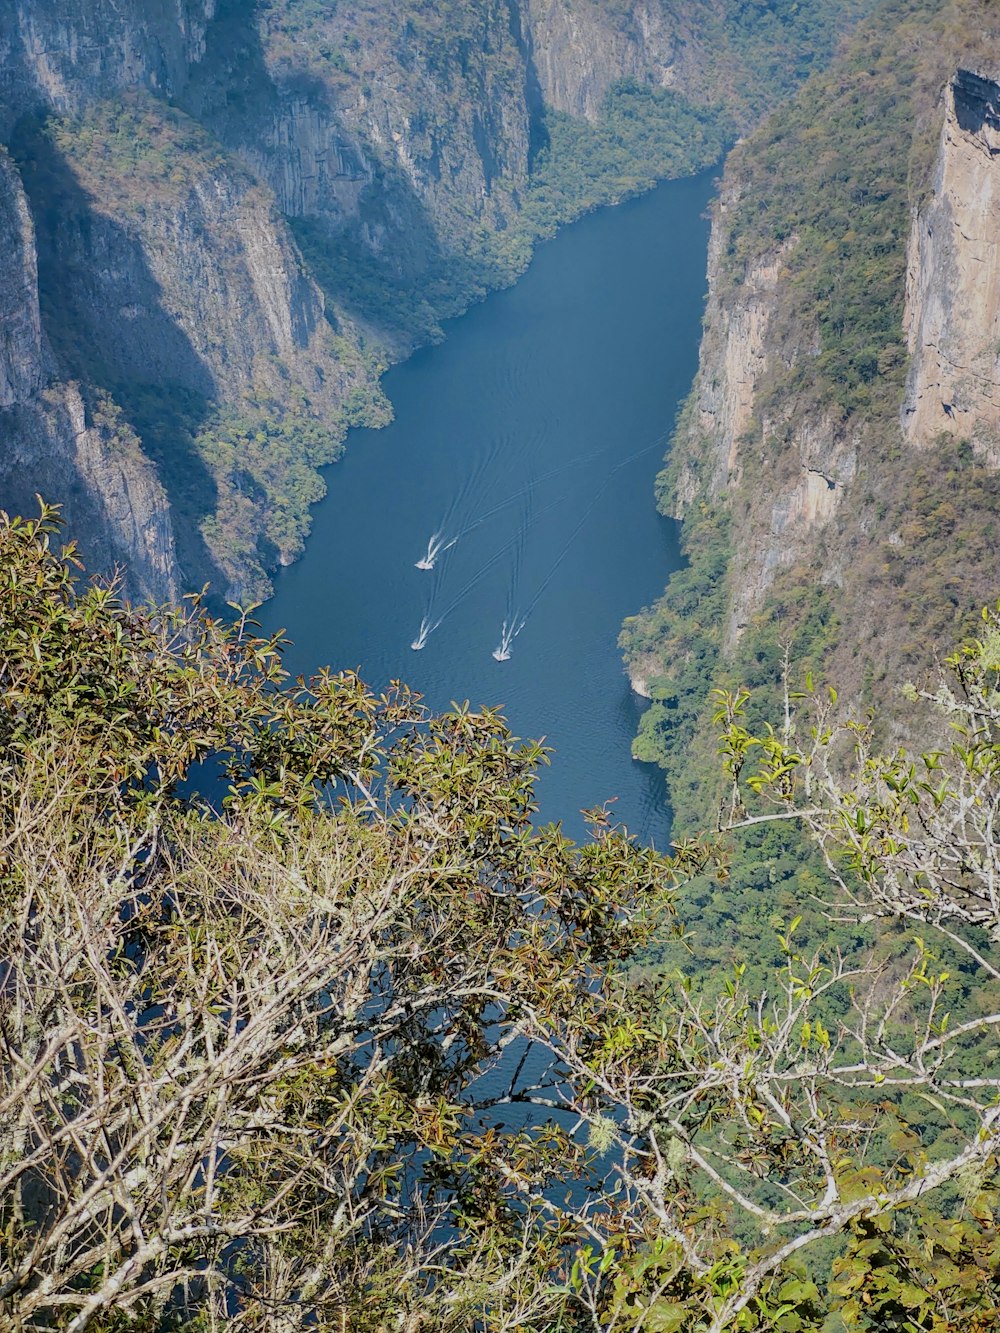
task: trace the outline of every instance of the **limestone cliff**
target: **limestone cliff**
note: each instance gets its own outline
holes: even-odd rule
[[[43,383],[44,366],[34,229],[30,209],[17,172],[6,153],[0,148],[0,232],[5,242],[6,261],[0,270],[0,308],[5,314],[0,327],[0,409],[12,406],[34,393]]]
[[[903,428],[909,444],[919,447],[942,433],[957,439],[969,439],[995,466],[1000,465],[1000,159],[1000,84],[983,74],[960,68],[945,90],[945,114],[931,187],[927,199],[915,210],[909,244],[905,321],[911,364],[903,407]]]
[[[546,104],[566,114],[595,121],[611,85],[621,79],[647,80],[661,87],[696,86],[695,77],[699,64],[695,42],[694,6],[685,10],[653,0],[644,0],[626,9],[589,0],[568,7],[559,0],[524,0],[526,27],[540,88]]]
[[[597,120],[608,91],[622,79],[656,87],[678,89],[700,104],[721,103],[737,129],[747,129],[775,99],[775,77],[781,64],[782,97],[812,69],[822,67],[834,51],[838,40],[868,7],[853,0],[831,7],[809,0],[799,7],[779,3],[749,11],[721,0],[687,0],[682,5],[665,0],[519,0],[523,26],[544,105],[571,116]]]
[[[765,599],[780,570],[794,567],[810,554],[820,532],[830,523],[858,468],[858,432],[827,412],[800,414],[798,403],[762,403],[769,385],[794,353],[781,346],[778,325],[781,288],[791,280],[787,262],[799,242],[794,234],[750,262],[735,287],[723,278],[723,255],[729,219],[740,209],[739,167],[734,164],[716,205],[709,257],[709,286],[699,371],[682,429],[676,440],[675,475],[671,513],[680,518],[701,497],[714,504],[753,495],[752,510],[741,525],[730,568],[731,593],[723,642],[730,652]]]
[[[86,554],[102,570],[129,569],[129,590],[174,597],[179,593],[173,537],[166,496],[150,461],[144,457],[133,434],[111,418],[89,410],[77,383],[52,382],[53,360],[44,335],[40,311],[36,241],[29,205],[19,178],[8,157],[0,149],[0,232],[9,248],[0,280],[0,310],[7,315],[0,327],[0,435],[6,446],[0,454],[0,490],[11,509],[32,513],[35,494],[59,495],[71,530],[85,539]]]

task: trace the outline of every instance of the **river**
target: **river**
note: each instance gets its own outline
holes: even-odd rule
[[[644,197],[586,216],[540,248],[523,279],[448,324],[445,342],[422,350],[387,374],[382,384],[395,410],[395,422],[382,431],[352,430],[344,459],[327,472],[328,496],[318,507],[304,559],[280,573],[263,616],[266,630],[285,628],[292,641],[286,660],[293,672],[309,674],[322,665],[357,669],[376,690],[398,677],[420,691],[436,710],[456,701],[502,706],[516,735],[544,739],[554,752],[537,788],[543,818],[560,820],[574,837],[582,834],[581,810],[613,800],[612,815],[648,843],[667,846],[670,820],[660,770],[632,761],[629,747],[643,703],[631,692],[615,641],[623,618],[655,599],[680,561],[675,523],[656,514],[653,489],[671,424],[696,368],[703,302],[712,172],[662,185]],[[437,528],[446,541],[470,528],[427,572],[414,567]],[[517,624],[527,615],[506,662],[493,659],[505,617]],[[410,648],[424,619],[441,622],[419,652]]]

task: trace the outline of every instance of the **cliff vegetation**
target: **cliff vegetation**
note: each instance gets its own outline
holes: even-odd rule
[[[852,699],[866,701],[900,670],[917,680],[933,661],[937,644],[967,630],[978,605],[992,594],[998,480],[992,445],[952,422],[950,393],[940,393],[939,420],[917,432],[906,421],[914,352],[915,241],[942,192],[941,165],[964,135],[953,112],[956,70],[993,68],[997,34],[990,8],[966,3],[891,4],[860,28],[844,54],[731,154],[714,221],[707,310],[698,379],[679,420],[659,499],[664,510],[683,515],[691,568],[673,579],[661,603],[626,624],[622,640],[634,676],[651,683],[655,702],[645,718],[636,753],[664,764],[671,775],[682,824],[714,805],[718,795],[708,753],[687,749],[716,685],[779,689],[786,651],[800,669],[829,674]],[[951,287],[966,260],[959,256],[921,279],[931,287],[926,300],[952,308]],[[888,735],[920,722],[903,699],[882,714]],[[685,640],[684,624],[710,625],[709,632]],[[986,346],[991,333],[986,315],[975,336]],[[990,157],[979,153],[987,191]],[[977,402],[988,403],[992,392],[985,383]],[[987,291],[994,279],[975,269]]]

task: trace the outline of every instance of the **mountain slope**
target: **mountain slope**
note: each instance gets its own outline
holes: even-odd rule
[[[716,684],[774,687],[786,647],[797,669],[820,668],[852,698],[867,703],[879,681],[900,681],[928,666],[939,642],[952,642],[968,627],[970,612],[996,595],[993,549],[1000,502],[996,438],[998,284],[995,201],[1000,169],[995,157],[999,27],[990,6],[973,2],[909,3],[883,8],[828,72],[809,81],[790,105],[732,153],[716,210],[711,248],[709,298],[698,378],[680,419],[660,497],[665,510],[684,516],[692,567],[674,580],[660,604],[627,623],[622,639],[634,679],[657,700],[645,718],[636,751],[672,770],[682,818],[692,817],[707,797],[700,784],[706,757],[685,758],[686,738]]]

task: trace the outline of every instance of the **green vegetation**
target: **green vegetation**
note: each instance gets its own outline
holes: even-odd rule
[[[718,766],[713,753],[699,755],[701,764],[692,763],[691,749],[701,733],[707,706],[706,685],[721,663],[727,595],[726,569],[729,557],[726,515],[705,505],[685,526],[683,550],[688,564],[673,576],[665,594],[654,607],[626,620],[619,642],[637,674],[642,674],[653,702],[643,715],[633,749],[635,759],[661,764],[667,774],[676,831],[683,832],[704,819],[705,812],[718,806]]]
[[[707,722],[714,709],[713,688],[743,685],[753,690],[752,719],[755,725],[780,710],[784,664],[792,662],[800,675],[820,671],[838,624],[830,590],[816,592],[789,575],[785,597],[773,596],[767,611],[744,629],[731,647],[726,647],[731,547],[729,535],[730,519],[725,507],[702,504],[684,520],[683,547],[687,565],[672,576],[664,595],[654,606],[625,621],[619,642],[634,671],[643,678],[653,702],[643,715],[633,749],[635,759],[659,764],[667,773],[676,831],[684,833],[710,819],[719,806],[720,786],[717,761]]]
[[[432,717],[402,685],[374,697],[351,672],[290,684],[276,642],[254,638],[252,621],[213,621],[199,604],[136,612],[104,584],[84,585],[48,511],[35,521],[0,518],[0,1023],[0,1314],[13,1326],[96,1333],[276,1327],[386,1333],[403,1325],[441,1332],[745,1333],[988,1333],[1000,1316],[996,1030],[1000,1012],[997,816],[1000,811],[1000,613],[985,613],[981,638],[963,644],[934,693],[914,696],[952,719],[955,743],[920,755],[878,752],[869,725],[836,722],[828,694],[795,694],[773,726],[751,726],[745,690],[715,695],[727,798],[724,830],[664,858],[633,844],[595,811],[590,841],[576,848],[555,827],[532,828],[539,747],[514,741],[496,712],[463,707]],[[801,916],[759,925],[760,957],[736,960],[706,988],[692,970],[634,965],[671,926],[678,885],[705,874],[742,892],[740,837],[753,836],[778,865],[789,826],[809,835],[818,851],[812,886],[854,941],[849,954],[805,941]]]
[[[699,17],[698,33],[708,50],[723,53],[719,61],[720,71],[726,62],[747,72],[729,95],[735,100],[741,129],[756,123],[777,105],[786,102],[789,91],[826,66],[835,55],[840,42],[858,20],[878,6],[862,0],[850,0],[845,4],[831,4],[826,0],[731,0],[722,6],[709,5]]]
[[[745,628],[736,645],[725,651],[730,562],[729,517],[725,508],[702,505],[684,522],[685,567],[673,575],[663,597],[652,607],[625,621],[619,643],[653,700],[643,714],[632,751],[635,759],[658,764],[666,773],[676,838],[725,819],[725,796],[712,718],[718,704],[714,690],[748,686],[753,694],[745,706],[754,728],[782,713],[785,670],[794,670],[797,679],[820,670],[836,631],[835,605],[828,589],[817,595],[790,580],[787,604],[771,603],[769,613]],[[715,992],[738,967],[749,985],[764,989],[782,959],[776,932],[796,914],[803,922],[801,937],[812,946],[831,942],[830,929],[815,901],[823,867],[797,825],[779,824],[749,828],[735,835],[732,862],[722,876],[712,873],[695,876],[682,892],[683,913],[692,924],[683,941],[663,940],[649,954],[645,965],[694,980],[704,993]],[[832,936],[849,951],[859,944],[856,932]]]
[[[336,0],[259,0],[257,7],[258,20],[269,36],[269,57],[277,63],[286,63],[300,69],[304,66],[323,80],[341,80],[346,86],[353,71],[359,43],[357,36],[348,36],[342,46],[330,40],[324,33],[324,23],[335,17],[337,12]]]
[[[959,61],[990,50],[973,0],[892,0],[857,36],[830,70],[815,77],[735,153],[731,169],[740,182],[739,205],[727,227],[724,276],[736,287],[753,265],[781,250],[788,277],[782,281],[773,328],[772,372],[759,401],[759,418],[831,411],[845,418],[857,413],[884,439],[895,427],[905,369],[905,341],[902,330],[907,245],[912,207],[923,195],[940,124],[939,92]],[[803,354],[805,330],[819,334],[817,353]]]
[[[900,668],[918,674],[929,667],[935,645],[968,631],[971,608],[991,594],[988,547],[995,529],[996,484],[969,449],[950,441],[927,442],[919,457],[907,457],[899,422],[906,358],[902,325],[907,245],[913,208],[923,198],[940,128],[940,89],[960,59],[990,43],[976,0],[894,0],[860,30],[829,70],[810,79],[793,99],[731,154],[716,293],[723,308],[737,308],[747,276],[776,264],[777,282],[767,293],[767,367],[755,390],[752,420],[738,443],[739,469],[721,492],[712,476],[720,446],[697,424],[705,382],[698,383],[681,415],[660,489],[661,506],[674,512],[679,478],[699,498],[686,511],[684,535],[692,566],[674,577],[661,603],[626,625],[621,644],[646,679],[669,681],[644,720],[635,753],[665,766],[683,827],[706,818],[715,805],[710,756],[691,739],[709,711],[712,687],[752,686],[773,713],[786,652],[802,671],[832,669],[850,696],[871,702]],[[770,530],[773,479],[787,496],[790,475],[799,476],[809,438],[853,456],[856,468],[829,532],[818,525],[810,552],[765,576],[754,561],[774,558],[782,538]],[[738,577],[767,585],[746,625],[725,624],[739,602]],[[706,328],[701,378],[723,375],[719,328]],[[702,627],[697,644],[684,640],[683,617]],[[679,693],[668,684],[679,672],[685,680]]]
[[[370,331],[364,344],[383,365],[391,352],[443,339],[442,320],[458,315],[497,286],[507,285],[516,275],[483,254],[474,257],[442,253],[432,235],[427,236],[427,253],[418,279],[401,271],[393,258],[380,259],[349,231],[333,232],[319,220],[307,217],[290,219],[290,226],[312,273],[332,303]]]
[[[793,337],[805,321],[819,328],[819,355],[798,357],[791,369],[778,369],[761,402],[760,414],[776,411],[794,395],[798,408],[888,414],[898,405],[905,361],[901,324],[905,280],[905,250],[910,221],[909,164],[913,127],[925,93],[921,66],[926,56],[919,32],[938,5],[919,2],[900,6],[882,21],[894,25],[894,41],[875,46],[859,40],[833,70],[811,83],[742,150],[735,166],[747,183],[727,238],[726,268],[731,283],[738,284],[749,266],[784,244],[788,274],[778,326]]]
[[[221,145],[195,120],[162,101],[143,94],[133,94],[114,101],[91,102],[82,118],[48,117],[38,128],[60,156],[71,163],[84,182],[95,190],[95,194],[125,208],[126,212],[135,212],[172,197],[196,181],[207,181],[232,170],[233,162]]]
[[[284,403],[266,390],[237,409],[208,403],[178,387],[129,383],[115,386],[119,400],[128,404],[131,417],[158,466],[186,522],[195,523],[216,566],[247,601],[261,601],[272,592],[268,574],[278,563],[289,564],[301,554],[310,525],[310,508],[326,494],[320,469],[341,457],[343,436],[350,425],[382,425],[387,417],[384,400],[362,388],[346,400],[341,415],[322,423],[301,391],[289,390]],[[213,497],[205,497],[206,481],[212,487]]]
[[[919,678],[927,669],[930,645],[956,640],[972,631],[976,618],[975,605],[990,594],[1000,509],[1000,476],[983,460],[974,457],[971,444],[946,437],[930,443],[917,457],[900,456],[892,484],[870,499],[868,513],[881,538],[857,550],[854,574],[881,608],[883,632],[892,647],[897,669]],[[888,667],[883,663],[861,681],[869,703],[886,684]]]
[[[553,829],[530,828],[539,747],[516,743],[495,713],[467,708],[432,718],[402,686],[376,698],[351,674],[320,673],[307,687],[287,684],[276,643],[253,638],[249,624],[211,621],[197,605],[148,613],[122,607],[108,588],[77,583],[72,549],[57,553],[51,513],[36,522],[0,521],[0,884],[4,1051],[0,1066],[0,1227],[0,1309],[6,1319],[52,1329],[115,1328],[134,1315],[145,1329],[209,1328],[238,1315],[244,1327],[270,1331],[277,1308],[291,1326],[387,1330],[401,1314],[442,1329],[548,1327],[567,1303],[563,1266],[577,1245],[582,1221],[538,1193],[564,1176],[597,1168],[569,1120],[542,1109],[561,1082],[558,1047],[590,1041],[621,959],[647,938],[674,873],[670,865],[605,828],[579,850]],[[536,1042],[530,1077],[505,1053],[511,1039]],[[540,1118],[527,1124],[496,1099],[530,1106],[539,1096]],[[215,807],[191,791],[202,780],[218,786]]]
[[[595,125],[550,111],[545,118],[548,146],[537,156],[519,229],[526,232],[531,241],[553,235],[557,227],[586,211],[641,193],[662,179],[686,176],[718,162],[729,138],[728,121],[721,107],[701,108],[671,90],[654,89],[628,80],[611,88]],[[501,233],[497,243],[506,243]]]

